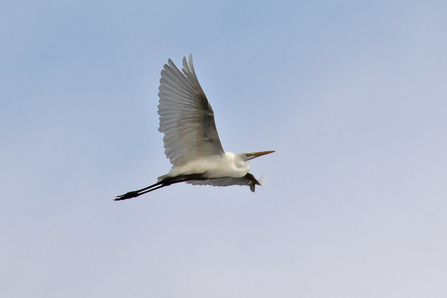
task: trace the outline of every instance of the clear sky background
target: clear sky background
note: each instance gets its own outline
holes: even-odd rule
[[[118,1],[5,1],[0,4],[0,297],[259,297],[447,297],[447,1],[406,1]],[[216,123],[225,150],[235,152],[273,150],[277,153],[251,161],[251,172],[258,177],[266,173],[266,185],[251,193],[248,187],[222,187],[175,185],[128,201],[114,202],[114,196],[152,184],[172,166],[163,154],[162,134],[158,132],[157,95],[161,69],[170,57],[179,66],[183,57],[192,53],[199,80],[216,113]]]

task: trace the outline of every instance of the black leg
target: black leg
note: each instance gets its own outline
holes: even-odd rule
[[[117,201],[124,200],[139,196],[140,195],[159,188],[166,185],[161,184],[163,183],[162,182],[158,182],[154,184],[147,187],[143,188],[139,190],[127,192],[126,194],[118,196],[113,200]],[[157,187],[155,187],[159,185],[161,186]]]
[[[193,180],[206,180],[205,173],[200,173],[202,174],[195,174],[181,175],[173,177],[168,177],[154,184],[139,190],[129,192],[123,195],[118,196],[113,200],[117,201],[124,200],[139,196],[157,189],[177,183]]]

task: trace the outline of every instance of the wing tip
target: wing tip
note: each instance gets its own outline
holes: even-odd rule
[[[259,180],[260,185],[263,186],[264,186],[265,178],[265,174],[262,174],[261,178]]]
[[[183,57],[183,72],[186,73],[193,73],[195,74],[193,63],[192,54],[190,54],[187,60],[187,56]]]

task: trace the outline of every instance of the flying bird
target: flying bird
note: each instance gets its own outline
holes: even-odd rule
[[[215,123],[213,110],[206,96],[199,83],[193,67],[192,55],[189,55],[189,64],[184,56],[182,73],[170,59],[161,72],[158,112],[160,118],[159,131],[164,133],[164,140],[165,154],[173,165],[169,173],[159,177],[157,182],[147,187],[115,197],[116,201],[133,198],[154,190],[180,182],[184,182],[195,185],[209,185],[218,186],[245,185],[249,186],[251,191],[255,192],[255,185],[262,185],[264,176],[258,181],[249,171],[250,165],[248,161],[257,157],[275,152],[269,151],[236,154],[224,151],[218,135]]]

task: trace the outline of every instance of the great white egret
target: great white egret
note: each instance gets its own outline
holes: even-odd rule
[[[145,188],[127,193],[116,197],[115,200],[123,200],[139,196],[143,194],[176,183],[185,182],[195,185],[211,185],[215,186],[248,185],[251,191],[255,192],[255,185],[263,185],[263,175],[259,181],[249,172],[250,166],[248,161],[257,157],[274,152],[268,151],[236,154],[224,151],[218,135],[215,123],[213,110],[206,97],[198,81],[193,66],[192,55],[189,55],[189,66],[184,56],[182,73],[170,59],[161,72],[158,112],[160,119],[159,131],[164,133],[164,140],[165,154],[173,165],[169,173],[159,177],[157,182]]]

